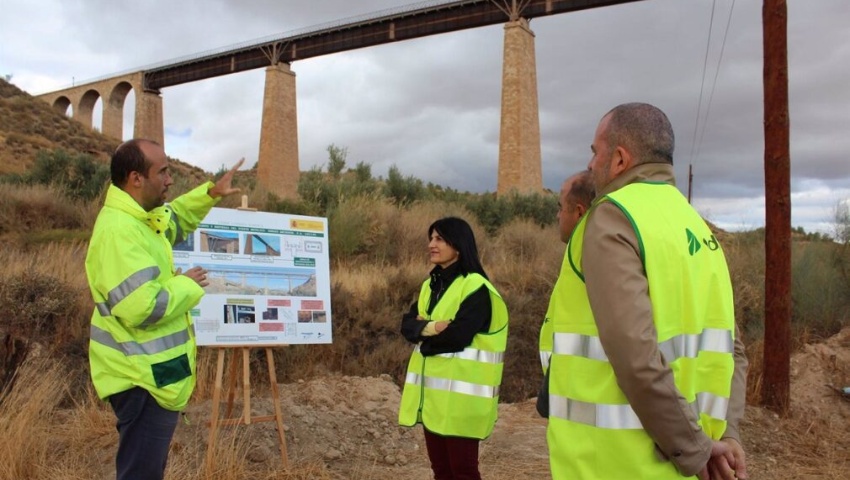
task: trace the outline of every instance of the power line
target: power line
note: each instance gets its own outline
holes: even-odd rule
[[[693,133],[692,138],[692,146],[690,156],[690,163],[692,166],[694,158],[696,145],[696,136],[699,124],[700,115],[705,81],[710,44],[711,42],[711,37],[713,29],[713,22],[716,4],[716,0],[713,0],[708,35],[705,52],[700,92]]]
[[[722,63],[725,46],[728,36],[735,4],[735,0],[733,0],[731,6],[723,39],[714,79],[706,110],[706,114],[703,123],[699,141],[697,145],[694,161],[698,159],[711,108],[712,101],[716,86],[717,80],[719,76],[720,68]]]

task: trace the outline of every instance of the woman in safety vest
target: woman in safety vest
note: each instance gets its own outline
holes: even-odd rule
[[[407,340],[416,344],[409,362],[399,413],[399,425],[412,427],[418,423],[423,424],[426,444],[435,480],[479,479],[478,462],[479,441],[491,435],[497,416],[497,410],[508,328],[508,314],[504,301],[488,279],[479,259],[474,235],[468,223],[460,218],[448,217],[436,221],[428,228],[430,261],[435,265],[422,285],[418,300],[402,318],[401,332]]]

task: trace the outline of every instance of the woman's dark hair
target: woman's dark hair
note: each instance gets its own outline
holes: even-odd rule
[[[455,217],[446,217],[436,221],[429,226],[428,233],[429,240],[435,230],[445,241],[449,245],[459,251],[459,257],[458,262],[460,271],[464,276],[470,273],[477,273],[489,280],[489,279],[480,262],[476,243],[473,232],[469,224],[465,220]]]

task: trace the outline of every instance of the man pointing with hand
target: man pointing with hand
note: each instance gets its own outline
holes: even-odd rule
[[[186,406],[196,382],[196,347],[190,310],[198,304],[207,285],[206,270],[196,266],[184,272],[174,269],[172,247],[190,235],[221,197],[241,192],[231,186],[233,175],[245,159],[240,161],[216,183],[208,182],[166,204],[165,199],[172,181],[163,147],[150,140],[132,139],[119,146],[111,158],[111,184],[93,230],[85,263],[87,277],[95,305],[91,323],[89,354],[92,379],[99,398],[109,401],[116,415],[119,441],[116,463],[118,480],[163,478],[169,447],[178,420],[178,412]]]

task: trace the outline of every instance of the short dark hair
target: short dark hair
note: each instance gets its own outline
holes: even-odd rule
[[[470,273],[477,273],[488,279],[488,278],[480,261],[474,234],[469,224],[463,219],[456,217],[446,217],[436,221],[429,226],[428,233],[429,240],[435,230],[444,240],[448,244],[459,251],[459,256],[458,260],[460,271],[464,276]]]
[[[136,171],[147,177],[147,171],[150,167],[150,163],[141,149],[141,144],[146,143],[160,146],[157,142],[151,140],[141,139],[131,139],[118,146],[111,158],[111,163],[110,167],[112,184],[123,189],[131,172]]]
[[[673,156],[675,140],[672,126],[666,114],[655,106],[644,103],[628,103],[617,106],[605,115],[610,115],[608,126],[608,145],[612,150],[618,146],[623,146],[636,158],[636,164],[653,163],[662,163],[673,164]]]
[[[586,208],[590,206],[596,195],[592,174],[590,170],[584,170],[574,175],[575,179],[572,183],[570,191],[567,194],[567,198],[574,204],[583,204]]]

